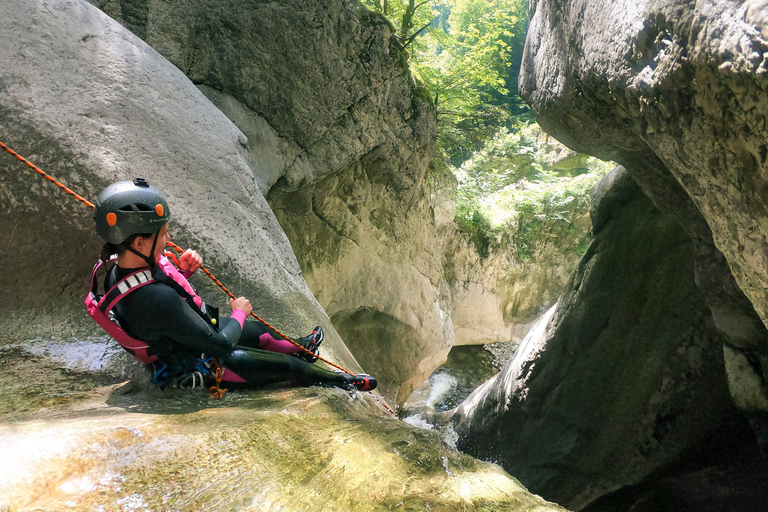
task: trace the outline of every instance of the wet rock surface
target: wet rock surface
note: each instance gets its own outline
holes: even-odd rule
[[[40,374],[39,385],[68,398],[59,402],[30,402],[20,411],[3,396],[0,423],[0,450],[15,462],[0,469],[0,506],[12,510],[217,510],[376,511],[380,510],[557,511],[565,510],[530,493],[498,466],[461,454],[445,444],[439,432],[417,429],[392,417],[370,394],[318,388],[294,388],[230,393],[221,401],[210,399],[201,391],[170,390],[163,392],[145,386],[140,380],[128,384],[104,373],[97,377],[111,382],[90,383],[94,375],[65,368],[46,357],[14,354],[17,364],[48,371]],[[7,372],[0,379],[4,389],[12,378]],[[76,379],[62,378],[62,371],[69,371]],[[10,405],[16,414],[5,415]]]

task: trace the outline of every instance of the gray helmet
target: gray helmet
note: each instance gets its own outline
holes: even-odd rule
[[[94,218],[98,235],[115,245],[121,243],[133,234],[155,233],[169,220],[171,216],[169,207],[165,199],[157,189],[151,186],[142,178],[137,178],[132,181],[119,182],[109,186],[100,193],[96,201]]]

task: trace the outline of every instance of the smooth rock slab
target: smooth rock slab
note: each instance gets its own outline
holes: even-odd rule
[[[235,294],[248,296],[259,315],[290,335],[303,334],[320,324],[327,330],[324,355],[354,370],[357,365],[305,283],[291,247],[257,185],[242,132],[198,90],[182,72],[129,31],[84,0],[22,1],[0,3],[0,55],[0,136],[5,143],[86,197],[93,199],[102,188],[115,181],[142,176],[165,193],[172,211],[171,236],[177,244],[199,250],[210,268]],[[97,325],[88,318],[83,303],[91,270],[103,242],[94,233],[91,211],[3,152],[0,159],[0,291],[0,330],[1,340],[103,335]],[[195,276],[192,281],[211,304],[226,305],[226,296],[203,277]]]
[[[530,493],[497,465],[479,461],[449,448],[436,431],[416,429],[386,413],[371,395],[323,388],[274,389],[257,392],[230,393],[221,401],[215,401],[199,391],[145,391],[127,384],[118,383],[89,389],[88,393],[58,405],[38,404],[20,416],[0,418],[0,449],[13,463],[0,467],[0,507],[16,511],[39,510],[160,510],[329,511],[439,510],[552,512],[565,510]],[[73,388],[56,376],[47,380],[62,391]]]

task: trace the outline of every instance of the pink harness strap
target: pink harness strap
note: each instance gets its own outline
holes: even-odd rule
[[[97,295],[97,283],[96,276],[103,263],[100,259],[92,271],[91,290],[84,301],[90,316],[113,338],[125,349],[143,363],[148,364],[158,361],[158,357],[147,352],[150,347],[147,343],[130,336],[108,315],[118,302],[132,292],[155,281],[149,270],[143,269],[132,273],[119,281],[102,296]],[[195,303],[200,307],[203,301],[196,293],[183,274],[177,270],[166,257],[162,256],[157,262],[162,271],[182,287],[192,296]],[[228,369],[224,369],[222,381],[237,383],[247,382],[243,378]],[[246,316],[244,311],[236,309],[232,316],[242,327]],[[104,302],[109,300],[108,305]]]
[[[85,306],[90,316],[113,338],[124,348],[143,363],[149,364],[158,360],[157,356],[148,354],[149,345],[128,335],[121,327],[110,318],[109,313],[116,303],[131,292],[155,281],[144,271],[136,271],[114,285],[104,296],[100,297],[96,294],[97,287],[96,274],[103,262],[99,261],[92,272],[91,289],[85,300]],[[115,290],[121,291],[115,296]],[[104,304],[109,298],[109,304]]]
[[[158,260],[158,265],[162,270],[163,272],[177,283],[192,296],[195,303],[199,307],[201,307],[203,302],[202,298],[198,295],[194,289],[188,281],[176,267],[170,262],[166,256],[161,256]]]

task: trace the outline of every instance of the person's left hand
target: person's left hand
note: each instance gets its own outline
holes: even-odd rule
[[[181,256],[179,260],[179,265],[181,270],[185,270],[194,273],[202,264],[202,257],[195,251],[191,249],[187,249]]]

